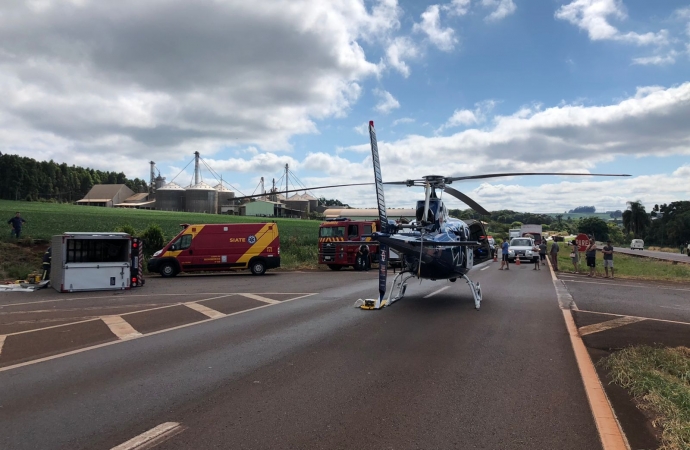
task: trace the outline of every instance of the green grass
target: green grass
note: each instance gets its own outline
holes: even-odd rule
[[[181,229],[179,225],[183,223],[241,223],[274,221],[278,224],[281,238],[281,266],[287,268],[317,268],[317,250],[319,221],[288,219],[256,218],[236,216],[193,213],[93,207],[35,202],[24,202],[0,200],[0,218],[6,222],[19,210],[27,222],[22,231],[22,237],[49,240],[51,236],[67,232],[91,231],[100,232],[112,231],[127,224],[140,232],[151,224],[159,224],[165,235],[166,241],[178,234]],[[10,228],[7,224],[3,241],[9,240]]]
[[[651,280],[661,280],[681,282],[686,282],[690,281],[690,264],[685,264],[661,261],[634,256],[630,256],[618,253],[614,253],[614,271],[616,278],[638,279]],[[569,255],[572,247],[559,242],[560,248],[558,260],[559,269],[563,271],[575,271]],[[598,250],[596,260],[596,276],[605,276],[603,264],[603,254]],[[580,258],[579,271],[586,274],[589,273],[589,269],[586,265],[586,259],[584,253],[580,253]]]
[[[655,348],[647,346],[625,348],[602,360],[600,364],[610,371],[613,382],[625,388],[636,398],[641,409],[645,410],[652,416],[654,425],[662,427],[662,444],[661,449],[668,450],[690,449],[690,348],[685,347],[669,348]]]

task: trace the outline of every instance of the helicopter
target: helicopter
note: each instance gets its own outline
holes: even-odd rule
[[[320,189],[353,186],[375,185],[380,226],[380,230],[367,237],[379,243],[379,292],[375,299],[358,299],[354,306],[367,310],[379,310],[405,297],[408,279],[448,280],[452,282],[462,279],[467,283],[473,296],[475,309],[480,310],[482,298],[481,283],[472,281],[468,276],[468,272],[491,259],[491,251],[483,223],[477,220],[462,220],[451,217],[442,199],[443,192],[463,202],[482,215],[491,215],[488,211],[465,194],[449,186],[455,181],[474,180],[504,177],[542,175],[623,177],[631,175],[623,174],[561,173],[553,172],[527,172],[499,173],[450,177],[435,175],[428,175],[421,178],[390,182],[383,182],[382,177],[374,121],[369,121],[369,131],[374,173],[374,183],[358,183],[315,187],[306,189]],[[415,220],[405,224],[388,219],[383,185],[398,185],[424,188],[424,199],[416,201]],[[402,259],[402,269],[395,277],[387,297],[387,272],[389,249],[394,250]],[[257,197],[253,195],[233,199],[239,200]],[[285,193],[306,190],[302,189],[286,190]]]

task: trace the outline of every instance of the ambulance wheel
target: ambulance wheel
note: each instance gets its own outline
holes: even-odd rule
[[[263,275],[266,271],[265,263],[261,260],[256,260],[251,263],[251,267],[250,269],[252,274],[255,275]]]
[[[329,269],[330,269],[334,271],[338,271],[342,269],[342,266],[340,265],[336,265],[330,264],[332,265],[328,265]]]
[[[175,266],[171,263],[164,263],[161,267],[159,272],[161,276],[167,278],[176,276],[177,272]]]

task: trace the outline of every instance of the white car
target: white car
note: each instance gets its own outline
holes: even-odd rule
[[[523,237],[521,238],[514,238],[510,241],[510,245],[508,251],[508,258],[509,262],[513,263],[517,257],[522,261],[525,260],[532,262],[538,261],[539,256],[538,251],[534,251],[534,241],[529,238]]]
[[[644,250],[644,241],[641,239],[634,239],[631,241],[630,248],[632,250]]]

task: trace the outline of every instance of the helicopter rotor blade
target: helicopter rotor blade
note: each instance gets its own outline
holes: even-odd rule
[[[629,174],[609,174],[587,173],[564,173],[544,172],[540,173],[536,172],[519,172],[515,173],[499,173],[467,176],[451,177],[444,178],[447,183],[455,181],[469,180],[516,176],[536,176],[540,175],[553,176],[589,176],[612,177],[629,177]]]
[[[335,188],[339,187],[362,186],[367,186],[375,184],[370,182],[368,183],[361,183],[345,184],[322,186],[312,187],[296,189],[278,191],[274,192],[268,192],[261,194],[255,194],[247,196],[235,197],[232,198],[231,201],[248,199],[262,197],[267,197],[273,195],[313,190]]]
[[[445,186],[444,191],[458,199],[463,202],[482,215],[490,215],[490,213],[480,205],[469,197],[461,192],[455,189]]]

